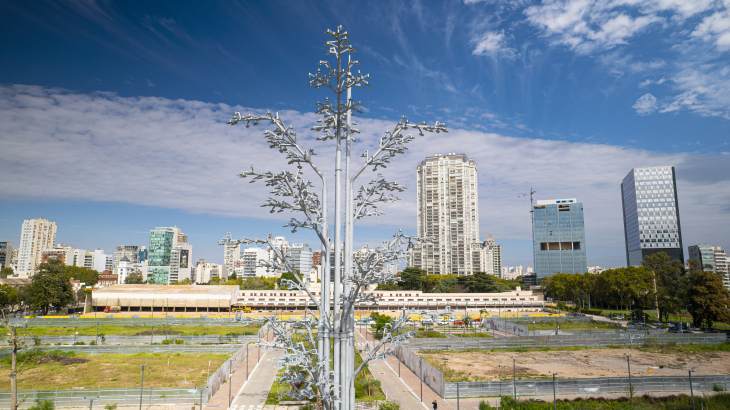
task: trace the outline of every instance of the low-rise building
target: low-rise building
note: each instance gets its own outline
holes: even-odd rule
[[[231,306],[237,301],[239,286],[215,286],[181,285],[174,286],[160,285],[135,285],[119,284],[92,291],[92,305],[95,310],[101,311],[108,306],[119,306],[122,311],[154,311],[181,312],[210,312],[229,311]]]
[[[119,284],[118,278],[119,279],[118,275],[114,273],[110,270],[106,270],[99,274],[98,279],[98,286],[103,287]]]

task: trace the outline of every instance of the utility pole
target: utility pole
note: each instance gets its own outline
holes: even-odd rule
[[[529,192],[530,198],[530,205],[531,221],[532,225],[531,227],[533,243],[532,247],[533,249],[533,274],[537,274],[536,261],[535,245],[534,228],[534,213],[533,198],[533,194],[538,192],[531,187]],[[528,195],[529,194],[523,194],[518,196],[518,198]]]

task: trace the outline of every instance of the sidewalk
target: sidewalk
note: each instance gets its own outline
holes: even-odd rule
[[[230,382],[231,400],[238,394],[246,381],[247,375],[246,369],[248,364],[248,378],[251,379],[254,375],[254,370],[257,370],[257,364],[259,369],[269,365],[264,362],[266,355],[255,345],[250,343],[248,360],[244,359],[240,365],[235,370],[229,383],[223,384],[216,394],[211,398],[204,408],[208,410],[222,410],[228,408],[229,390],[229,384]]]

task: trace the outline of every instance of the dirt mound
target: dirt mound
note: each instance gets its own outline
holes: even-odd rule
[[[74,364],[79,364],[89,362],[90,360],[85,358],[79,357],[69,357],[61,356],[53,354],[49,354],[41,357],[36,360],[37,365],[38,364],[55,363],[59,363],[64,366]]]
[[[155,329],[154,332],[155,335],[178,335],[181,333],[177,331],[168,330],[167,334],[164,329]],[[152,331],[148,330],[146,331],[139,332],[134,334],[134,336],[148,336],[152,335]]]

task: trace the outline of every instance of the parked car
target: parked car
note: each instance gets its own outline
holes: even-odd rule
[[[455,320],[453,324],[456,325],[462,325],[465,323],[461,320]]]
[[[482,318],[475,318],[474,321],[477,322],[482,322]]]
[[[425,326],[432,325],[435,323],[429,318],[425,318],[421,320],[421,325]]]

